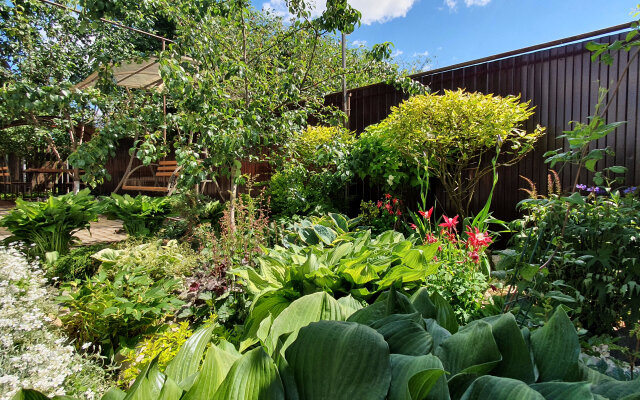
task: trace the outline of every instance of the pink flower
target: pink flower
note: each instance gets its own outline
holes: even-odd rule
[[[377,203],[377,208],[381,208],[383,204],[383,203],[380,199]]]
[[[438,225],[441,227],[446,227],[447,229],[457,231],[456,224],[457,226],[458,220],[459,215],[456,215],[456,216],[452,218],[448,218],[447,216],[443,216],[445,222]]]
[[[430,244],[436,243],[439,240],[433,234],[429,233],[425,236],[426,241]]]
[[[479,256],[478,252],[474,250],[468,254],[470,258],[471,258],[474,263],[478,264],[479,262]]]
[[[410,224],[411,229],[416,230],[417,230],[417,225],[416,225],[413,223]]]
[[[418,211],[418,214],[424,218],[427,218],[427,213],[424,211]]]
[[[394,215],[394,214],[393,210],[389,209],[388,211],[390,215]]]
[[[400,216],[401,214],[402,216],[402,212],[399,210],[397,210],[396,213],[396,215]]]
[[[392,196],[389,194],[385,194],[385,199],[391,199]]]
[[[437,262],[438,261],[438,257],[436,256],[435,256],[432,258],[434,259],[432,260]]]
[[[386,203],[388,204],[385,204],[385,208],[389,211],[391,212],[392,206],[390,203]]]
[[[395,206],[398,202],[398,199],[396,198],[395,197],[392,201]]]

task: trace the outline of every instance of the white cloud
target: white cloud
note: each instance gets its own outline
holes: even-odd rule
[[[398,17],[404,17],[407,13],[418,0],[349,0],[349,4],[361,12],[362,16],[361,22],[366,25],[369,25],[376,22],[383,23]],[[270,0],[262,5],[263,9],[269,10],[274,13],[285,17],[289,15],[285,0]],[[311,17],[317,17],[323,12],[326,7],[326,0],[308,0],[312,10]],[[486,0],[464,0],[467,1],[488,1]],[[445,0],[448,1],[456,1],[454,0]]]
[[[464,0],[464,4],[468,7],[477,6],[485,6],[489,4],[491,0]],[[451,10],[456,10],[457,6],[459,0],[444,0],[445,5]]]
[[[354,40],[352,43],[353,46],[356,47],[363,47],[367,45],[367,41],[365,40]]]
[[[397,50],[395,51],[391,54],[391,57],[397,57],[405,53],[401,50]]]
[[[413,57],[420,57],[418,56],[424,57],[429,56],[429,53],[426,49],[425,51],[420,53],[416,52],[413,53]]]

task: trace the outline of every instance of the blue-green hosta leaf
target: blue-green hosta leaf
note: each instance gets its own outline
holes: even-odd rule
[[[543,396],[522,382],[514,379],[491,376],[487,375],[479,378],[474,381],[462,396],[461,400],[545,400]]]
[[[285,350],[286,358],[294,376],[300,398],[306,400],[353,400],[357,399],[382,400],[386,398],[391,378],[389,348],[383,337],[373,329],[357,323],[334,321],[320,321],[301,329],[295,341]]]
[[[301,328],[313,322],[324,320],[345,320],[345,315],[342,306],[332,297],[325,292],[319,292],[304,296],[296,300],[275,318],[271,327],[269,349],[271,352],[275,347],[280,336],[284,334],[296,332]]]
[[[308,245],[315,245],[319,243],[320,243],[320,239],[314,229],[310,227],[303,227],[298,230],[298,234],[303,243],[307,244]]]
[[[392,354],[391,359],[392,377],[388,400],[415,400],[419,399],[432,400],[449,400],[449,393],[445,376],[445,372],[441,362],[437,357],[431,355],[415,356],[410,356],[398,354]]]
[[[442,342],[452,335],[451,333],[442,327],[434,319],[430,318],[424,320],[427,330],[433,338],[433,350],[437,349]]]
[[[407,297],[403,294],[398,292],[392,287],[390,291],[382,293],[378,298],[375,303],[353,313],[346,321],[357,322],[365,325],[369,325],[374,322],[387,316],[394,314],[411,314],[417,312]]]
[[[392,354],[400,354],[416,356],[425,355],[432,351],[433,339],[424,326],[424,322],[420,313],[413,314],[394,314],[372,323],[370,326],[381,334],[382,334],[388,344]]]
[[[313,228],[319,239],[324,243],[330,246],[336,238],[337,234],[334,230],[328,227],[321,225],[314,225]]]
[[[453,334],[457,332],[459,327],[457,321],[455,314],[451,306],[438,292],[434,292],[430,297],[431,301],[435,305],[436,309],[436,316],[435,318],[439,325],[444,328],[448,331]]]
[[[257,347],[236,360],[221,383],[212,400],[285,400],[284,389],[277,369],[274,362],[266,353],[262,347]]]
[[[211,399],[227,375],[235,361],[241,357],[234,352],[228,352],[217,346],[212,345],[207,352],[201,371],[196,380],[191,388],[186,394],[183,400],[192,400]]]
[[[188,391],[193,382],[192,380],[194,376],[198,371],[206,347],[210,340],[214,327],[213,323],[209,325],[199,328],[181,347],[176,355],[168,364],[165,371],[166,375],[179,384],[183,390]]]
[[[640,378],[637,378],[632,381],[615,381],[615,380],[603,382],[590,388],[594,394],[600,395],[611,400],[620,400],[627,397],[639,396],[637,397],[640,398]]]
[[[543,327],[538,329],[531,334],[531,343],[535,362],[539,371],[539,381],[543,382],[555,380],[562,380],[577,367],[580,350],[580,347],[577,334],[574,326],[566,314],[562,307],[558,307],[555,312],[549,320]]]
[[[422,315],[424,319],[431,318],[436,318],[437,310],[430,298],[429,292],[426,288],[422,287],[411,296],[410,301],[414,306]]]
[[[470,377],[479,376],[489,373],[502,359],[500,352],[492,333],[491,325],[483,321],[479,321],[469,327],[454,334],[442,342],[436,350],[434,354],[442,361],[446,371],[454,375],[450,380],[450,388],[454,386],[462,387],[471,381]],[[457,379],[461,382],[455,385],[451,382]]]
[[[344,233],[349,230],[349,226],[348,221],[343,215],[334,213],[329,213],[328,215],[337,227],[338,228],[343,231],[340,233]]]
[[[545,400],[593,400],[594,397],[590,389],[590,384],[587,382],[546,382],[544,383],[534,384],[530,386],[533,389],[542,394]]]
[[[529,349],[520,330],[514,316],[510,313],[487,317],[481,320],[491,325],[493,335],[502,356],[502,360],[491,373],[492,375],[515,379],[523,381],[529,384],[535,382],[534,367],[531,358]],[[472,324],[468,324],[464,329],[466,329]]]

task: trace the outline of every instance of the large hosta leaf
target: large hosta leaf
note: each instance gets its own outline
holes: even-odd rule
[[[528,347],[514,317],[511,313],[508,313],[481,319],[491,325],[493,335],[502,356],[502,361],[495,368],[492,372],[493,375],[520,380],[526,383],[533,383],[535,379],[534,374],[534,368]],[[468,329],[470,324],[463,329]]]
[[[420,313],[412,314],[396,314],[389,316],[377,321],[370,325],[374,329],[382,334],[389,346],[391,353],[418,356],[427,354],[432,350],[433,338],[426,330],[424,322]]]
[[[542,328],[538,329],[531,334],[531,343],[535,361],[539,371],[539,381],[543,382],[555,380],[563,380],[568,373],[574,370],[577,366],[580,351],[580,347],[577,334],[574,326],[562,308],[558,307],[556,311],[550,319]]]
[[[20,389],[12,398],[12,400],[50,400],[48,397],[41,393],[37,391],[29,389]]]
[[[215,325],[211,324],[198,329],[182,346],[174,358],[170,361],[165,370],[166,375],[176,382],[185,390],[189,390],[190,387],[200,366],[200,363],[206,347],[210,340]]]
[[[389,348],[383,337],[373,329],[358,323],[333,321],[320,321],[301,329],[295,341],[285,352],[287,360],[295,379],[301,400],[353,400],[357,399],[382,400],[387,395],[391,378]]]
[[[442,364],[438,358],[432,355],[426,355],[417,357],[397,354],[391,354],[392,377],[388,400],[420,400],[424,399],[433,400],[449,400],[449,395],[445,373]]]
[[[422,314],[425,319],[431,318],[436,319],[437,311],[436,307],[430,299],[430,295],[427,289],[423,287],[418,290],[411,296],[410,300],[414,307]]]
[[[189,391],[185,396],[183,400],[192,400],[211,399],[226,376],[234,363],[240,356],[234,352],[228,352],[219,347],[211,345],[207,352],[200,374]]]
[[[611,400],[617,400],[625,398],[628,396],[638,396],[640,399],[640,378],[637,378],[632,381],[611,381],[603,382],[592,387],[592,392],[600,395]]]
[[[459,327],[453,309],[449,303],[438,293],[434,292],[430,297],[430,298],[436,309],[436,314],[435,318],[439,325],[446,329],[452,334],[457,332]]]
[[[245,338],[256,338],[258,330],[262,321],[270,315],[275,318],[285,309],[291,304],[291,301],[285,297],[276,293],[276,294],[264,296],[260,297],[252,307],[250,314],[245,323]]]
[[[533,389],[542,394],[545,400],[593,400],[594,397],[590,389],[590,384],[586,382],[577,382],[573,383],[563,382],[547,382],[543,383],[535,384],[529,386]]]
[[[413,306],[408,298],[403,294],[398,292],[392,287],[390,291],[381,294],[375,303],[353,313],[347,320],[351,322],[357,322],[365,325],[369,325],[380,319],[393,314],[411,314],[416,312],[416,310]]]
[[[427,330],[433,338],[433,348],[434,350],[446,339],[451,336],[450,332],[443,328],[433,319],[424,319]]]
[[[296,300],[276,317],[271,327],[269,349],[271,351],[275,348],[277,341],[281,335],[294,332],[307,325],[312,322],[323,320],[345,320],[345,314],[341,305],[332,297],[324,292],[319,292],[304,296]]]
[[[274,362],[260,346],[248,352],[240,358],[236,360],[225,378],[220,385],[212,400],[285,400],[284,389],[279,374]]]
[[[474,381],[462,396],[461,400],[546,400],[543,396],[522,382],[514,379],[491,376],[482,376]]]

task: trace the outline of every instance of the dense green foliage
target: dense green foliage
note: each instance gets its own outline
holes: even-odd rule
[[[91,221],[97,220],[98,204],[91,195],[89,190],[85,189],[76,194],[72,193],[55,197],[51,196],[45,202],[28,202],[21,199],[16,199],[16,207],[0,221],[0,225],[6,227],[12,234],[7,241],[23,241],[34,246],[33,250],[34,254],[43,257],[48,253],[66,254],[74,239],[72,234],[83,229],[88,229]]]
[[[634,399],[640,392],[640,381],[618,381],[589,368],[581,361],[578,338],[572,323],[562,310],[557,310],[544,327],[532,332],[520,330],[512,314],[488,317],[458,328],[447,303],[421,289],[410,299],[392,289],[379,301],[365,308],[352,301],[339,302],[325,293],[310,294],[287,306],[281,314],[259,329],[260,346],[241,352],[227,342],[219,341],[207,348],[214,327],[210,325],[199,329],[185,343],[163,373],[159,371],[156,359],[140,374],[125,396],[149,399],[212,398],[217,399],[389,399],[487,399],[496,400],[527,399]],[[124,393],[114,389],[112,396],[124,398]],[[23,391],[18,397],[34,393]]]
[[[47,265],[47,276],[58,279],[63,282],[78,279],[83,279],[92,276],[100,266],[101,262],[92,256],[108,246],[105,244],[97,244],[95,245],[75,247],[67,254],[60,257],[51,264]]]
[[[122,220],[124,229],[127,234],[133,237],[143,237],[153,235],[159,231],[166,217],[172,213],[172,207],[169,197],[151,197],[143,195],[139,195],[132,197],[127,194],[122,196],[112,192],[111,197],[106,197],[102,198],[102,211],[111,218]]]

